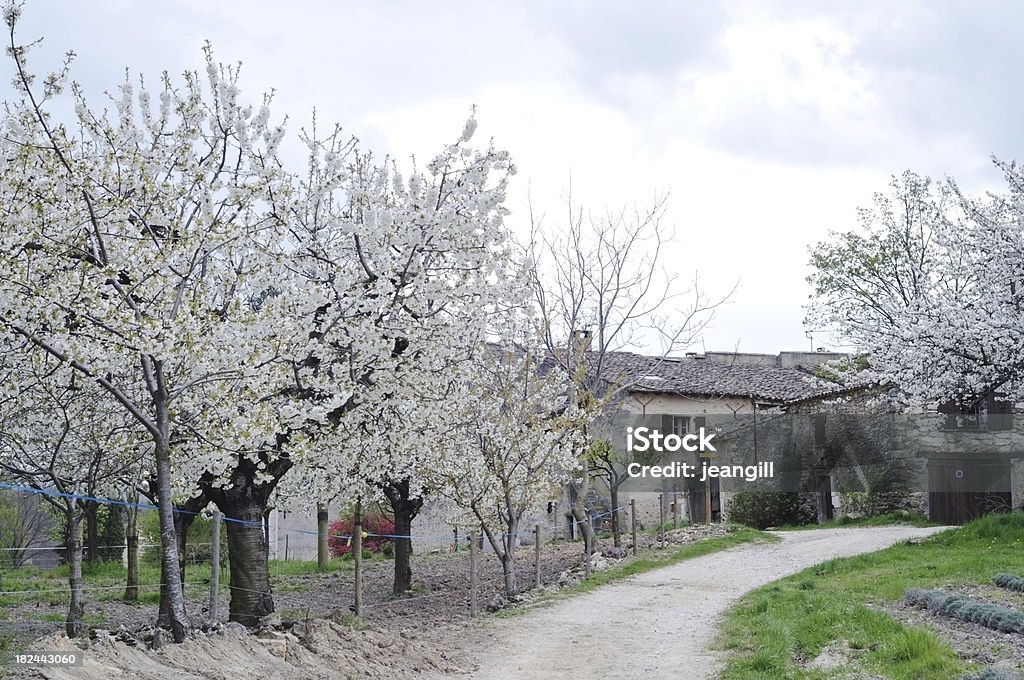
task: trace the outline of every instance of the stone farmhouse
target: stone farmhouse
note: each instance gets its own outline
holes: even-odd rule
[[[965,406],[948,402],[911,410],[900,401],[899,389],[874,383],[842,385],[818,377],[821,364],[850,357],[829,352],[782,352],[777,355],[710,352],[677,358],[661,358],[625,353],[605,354],[604,375],[624,386],[603,432],[624,463],[636,459],[626,452],[628,428],[645,427],[680,436],[705,430],[716,433],[717,451],[704,462],[699,452],[681,452],[673,458],[700,470],[704,463],[734,470],[772,461],[775,478],[756,484],[735,477],[667,478],[638,482],[629,478],[614,495],[607,480],[594,485],[589,502],[597,510],[625,506],[635,499],[643,524],[656,525],[662,515],[702,521],[727,514],[730,497],[742,490],[798,491],[807,498],[820,522],[832,517],[834,512],[856,513],[898,509],[916,510],[939,522],[957,524],[988,512],[1020,508],[1024,502],[1024,425],[1014,422],[1015,406],[992,394]]]
[[[848,358],[845,354],[822,352],[782,352],[776,355],[722,352],[690,353],[683,357],[655,357],[623,352],[604,354],[601,372],[605,379],[620,386],[619,395],[611,407],[613,412],[605,421],[603,434],[620,455],[620,461],[629,461],[626,438],[628,427],[644,427],[679,436],[714,429],[720,439],[739,424],[754,424],[757,418],[776,413],[788,403],[830,393],[837,386],[814,375],[815,369],[824,362]],[[667,518],[701,521],[707,516],[707,503],[710,498],[712,519],[719,519],[732,489],[725,479],[711,479],[710,495],[699,479],[661,479],[660,484],[638,484],[629,479],[621,484],[622,494],[613,494],[607,481],[595,483],[589,501],[599,512],[606,507],[624,507],[634,500],[644,525],[658,524],[663,502]],[[700,465],[700,456],[689,453],[688,463]]]

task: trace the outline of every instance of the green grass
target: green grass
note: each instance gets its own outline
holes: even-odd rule
[[[745,543],[778,541],[778,537],[747,527],[737,527],[726,536],[699,540],[681,547],[671,552],[653,549],[641,551],[636,558],[631,558],[605,570],[592,572],[590,578],[554,593],[543,596],[534,601],[533,606],[550,602],[577,594],[588,592],[607,584],[635,575],[722,550]],[[506,618],[519,615],[528,611],[530,607],[517,607],[500,610],[494,615],[499,618]]]
[[[0,595],[0,606],[12,606],[28,603],[50,606],[65,606],[69,600],[67,589],[69,570],[67,564],[50,569],[28,567],[5,571],[3,575],[4,591],[17,591],[17,594]],[[83,577],[89,602],[122,600],[127,570],[117,561],[94,564],[83,563]],[[269,571],[275,592],[303,592],[309,590],[311,585],[295,578],[324,573],[319,570],[315,561],[270,560]],[[142,563],[139,568],[140,593],[138,601],[141,605],[159,602],[160,568]],[[186,592],[192,596],[202,596],[209,589],[210,567],[208,563],[185,565]],[[325,572],[351,570],[352,566],[332,558]],[[228,568],[222,567],[220,576],[221,592],[228,595],[230,578]]]
[[[785,525],[777,527],[776,530],[789,531],[850,527],[867,527],[897,525],[908,525],[920,527],[939,526],[939,524],[931,521],[919,513],[901,512],[896,511],[879,515],[854,518],[844,516],[822,524],[795,525]]]
[[[972,667],[962,661],[930,631],[908,627],[870,605],[900,601],[907,587],[925,588],[988,583],[993,573],[1024,569],[1024,513],[989,516],[921,542],[906,542],[875,553],[828,561],[750,592],[727,613],[718,645],[735,652],[721,676],[725,680],[756,678],[824,678],[826,673],[803,669],[798,661],[814,659],[832,641],[848,642],[854,667],[895,679],[918,680],[955,678]]]

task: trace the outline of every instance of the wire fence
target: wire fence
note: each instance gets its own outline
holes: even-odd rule
[[[328,538],[346,541],[362,547],[363,538],[376,538],[390,540],[430,540],[450,542],[455,552],[463,541],[469,544],[470,594],[470,617],[478,614],[477,593],[480,585],[476,576],[479,566],[478,547],[485,544],[485,534],[479,527],[460,536],[456,528],[452,534],[437,535],[360,532],[357,523],[350,533],[328,533]],[[491,532],[495,540],[513,539],[510,544],[514,545],[531,536],[535,543],[534,573],[536,586],[541,586],[541,535],[570,533],[574,536],[578,533],[580,522],[574,521],[539,524],[513,532]],[[362,550],[354,556],[355,592],[355,605],[348,608],[358,615],[368,609],[387,608],[452,594],[451,588],[429,593],[393,599],[382,597],[376,602],[362,603]],[[211,563],[211,578],[202,580],[183,580],[181,586],[211,588],[208,610],[216,619],[217,599],[235,591],[261,595],[273,595],[274,582],[270,590],[254,589],[228,583],[222,588],[217,587],[223,566]],[[69,499],[153,511],[157,506],[144,502],[137,503],[91,495],[65,493],[3,482],[0,488],[16,492],[65,497]],[[70,587],[59,588],[16,588],[0,590],[0,598],[48,597],[52,606],[54,600],[65,601],[70,598]],[[210,542],[190,542],[189,548],[211,548],[210,552],[217,552],[220,541],[219,522],[235,522],[244,526],[267,528],[264,523],[221,515],[215,510]],[[587,514],[587,522],[592,530],[595,524],[618,513],[629,512],[632,520],[633,550],[636,555],[636,508],[632,505]],[[101,594],[125,589],[127,584],[107,585],[80,583],[81,594]],[[51,550],[57,552],[69,550],[67,546],[0,547],[0,552]],[[170,587],[167,583],[135,583],[136,593]],[[321,537],[321,531],[289,527],[283,533]],[[91,546],[102,551],[126,550],[128,546],[127,542]],[[593,547],[585,542],[586,555],[583,560],[585,577],[589,577]],[[286,573],[282,578],[281,560],[277,560],[276,579],[278,587],[290,576]],[[191,565],[209,562],[209,555],[199,556],[193,551]],[[202,513],[174,507],[173,512],[196,516]],[[159,543],[137,543],[138,549],[159,548]],[[17,621],[0,621],[0,628],[9,628]],[[491,586],[501,590],[503,586],[496,582]],[[53,623],[41,620],[40,624]],[[39,627],[34,623],[27,626]]]

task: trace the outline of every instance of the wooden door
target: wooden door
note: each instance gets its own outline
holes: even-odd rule
[[[996,458],[963,457],[931,460],[928,464],[929,484],[929,518],[942,524],[960,525],[982,515],[1011,510],[1010,472],[1009,461]]]

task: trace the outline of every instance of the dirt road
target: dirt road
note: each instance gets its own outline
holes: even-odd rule
[[[720,655],[707,649],[715,636],[715,619],[746,591],[828,559],[874,551],[910,538],[933,534],[937,528],[883,527],[779,532],[779,543],[746,545],[663,568],[520,616],[488,623],[489,650],[481,655],[479,668],[472,676],[483,680],[546,680],[558,678],[652,679],[661,678],[711,678],[721,667]]]

